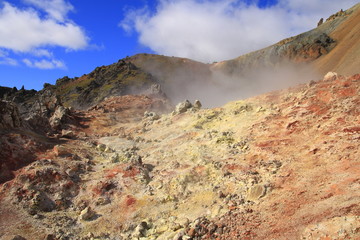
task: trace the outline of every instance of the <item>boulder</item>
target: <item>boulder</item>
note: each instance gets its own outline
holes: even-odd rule
[[[156,120],[160,119],[160,116],[156,113],[155,112],[151,112],[145,111],[144,114],[144,118],[151,120]]]
[[[201,102],[199,100],[195,100],[193,105],[194,107],[195,108],[200,109],[202,106]]]
[[[54,129],[61,129],[61,125],[64,121],[69,112],[69,109],[62,106],[58,106],[52,116],[51,116],[49,120],[50,126]]]
[[[325,81],[329,81],[334,80],[338,77],[338,74],[335,72],[329,72],[324,76],[323,80]]]
[[[191,103],[190,104],[189,100],[184,100],[186,101],[179,103],[180,104],[176,105],[175,112],[176,113],[178,114],[186,112],[187,110],[193,107]]]
[[[147,222],[145,221],[141,222],[135,229],[133,235],[133,237],[141,238],[142,237],[146,237],[146,232],[149,227],[148,226]]]
[[[63,138],[67,138],[71,139],[75,137],[75,135],[73,131],[69,130],[67,130],[63,129],[61,133],[61,135]]]
[[[81,220],[88,221],[94,218],[96,214],[91,208],[92,207],[87,206],[89,207],[87,207],[83,210],[81,211],[80,216],[79,216]]]
[[[106,150],[107,146],[104,144],[98,144],[96,148],[98,151],[104,152]]]
[[[72,155],[72,154],[69,150],[69,149],[64,146],[60,145],[55,145],[53,149],[53,153],[54,152],[56,156],[61,157],[67,157]]]
[[[33,198],[30,205],[30,214],[34,215],[38,212],[41,211],[46,212],[50,212],[55,209],[56,206],[54,202],[43,192],[37,192]]]
[[[258,184],[250,188],[248,192],[248,199],[252,201],[258,200],[260,198],[266,195],[266,187],[264,185]]]

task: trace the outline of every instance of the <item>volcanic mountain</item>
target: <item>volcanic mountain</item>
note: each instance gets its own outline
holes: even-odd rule
[[[55,85],[48,84],[40,91],[0,87],[0,94],[0,238],[5,240],[26,239],[80,239],[84,240],[101,239],[360,239],[360,93],[360,74],[355,74],[359,66],[359,24],[360,4],[350,9],[336,13],[314,30],[282,41],[267,48],[224,62],[205,64],[182,58],[145,54],[141,54],[123,59],[109,66],[102,66],[78,78],[59,78]],[[271,89],[261,87],[262,82],[277,86],[289,85],[293,87],[268,92],[242,100],[245,96]],[[239,98],[220,107],[204,108],[198,98],[207,105],[216,105],[235,97]],[[316,74],[305,75],[310,70],[320,74],[330,71],[325,77],[316,78]],[[190,98],[176,105],[172,104],[185,98]]]

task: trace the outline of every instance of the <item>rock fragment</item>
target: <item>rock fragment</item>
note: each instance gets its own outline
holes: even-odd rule
[[[58,129],[61,128],[61,125],[66,118],[69,113],[69,109],[64,107],[60,105],[55,110],[54,114],[50,117],[49,122],[50,126],[54,129]]]
[[[137,237],[138,238],[142,237],[146,237],[146,232],[149,227],[147,223],[148,222],[142,221],[135,229],[133,235],[133,237]]]
[[[61,157],[67,157],[72,155],[72,154],[69,150],[69,149],[64,146],[60,145],[56,145],[55,147],[54,145],[53,152],[54,152],[56,156]]]
[[[186,101],[179,103],[180,104],[176,105],[175,112],[176,113],[178,114],[186,112],[186,111],[192,107],[192,105],[189,100],[184,100]]]
[[[31,202],[30,205],[29,213],[32,215],[35,215],[38,211],[50,212],[55,209],[55,203],[43,192],[37,192]]]
[[[262,197],[265,196],[266,192],[266,187],[263,185],[260,184],[256,185],[250,188],[248,192],[248,199],[252,201],[257,200]]]
[[[90,206],[87,207],[83,210],[81,211],[80,215],[80,219],[86,221],[92,220],[95,216],[96,215],[95,211],[92,210]]]
[[[151,112],[145,111],[144,114],[144,118],[146,118],[150,120],[154,120],[152,121],[160,119],[160,117],[157,113],[153,112]]]
[[[105,144],[98,144],[96,148],[98,151],[104,152],[107,147]]]
[[[201,102],[199,100],[195,100],[193,105],[194,107],[195,108],[200,109],[202,106]]]
[[[69,130],[67,130],[63,129],[61,133],[61,135],[63,138],[67,138],[71,139],[75,137],[75,135],[73,131]]]
[[[338,76],[339,75],[335,72],[329,72],[324,76],[323,81],[328,81],[335,80]]]
[[[110,157],[111,162],[114,163],[115,163],[119,162],[120,158],[119,159],[119,154],[117,153],[113,153]]]

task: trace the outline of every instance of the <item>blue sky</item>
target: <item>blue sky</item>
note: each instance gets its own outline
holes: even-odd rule
[[[0,0],[0,85],[19,88],[23,85],[28,89],[41,89],[45,82],[54,84],[57,79],[65,76],[74,77],[88,73],[98,66],[111,64],[122,58],[143,52],[190,58],[207,63],[230,59],[274,43],[282,39],[312,29],[321,17],[325,18],[342,8],[346,9],[356,4],[356,0],[235,0],[103,0]]]

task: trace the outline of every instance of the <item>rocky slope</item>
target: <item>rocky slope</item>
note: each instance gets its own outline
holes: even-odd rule
[[[1,185],[0,226],[1,239],[15,239],[20,236],[26,239],[354,239],[360,238],[359,173],[360,75],[346,77],[330,74],[323,80],[239,101],[231,102],[220,108],[210,109],[200,109],[200,104],[185,103],[177,106],[172,114],[160,114],[168,109],[165,99],[133,95],[109,98],[86,111],[73,111],[74,115],[81,116],[76,124],[71,125],[71,134],[59,137],[54,147],[36,151],[36,161],[13,172],[14,178]]]
[[[323,75],[329,71],[334,70],[345,75],[349,75],[357,73],[360,66],[359,58],[357,58],[360,47],[360,40],[355,36],[359,36],[359,29],[360,3],[345,11],[341,10],[331,16],[323,23],[316,28],[300,35],[288,38],[268,47],[239,57],[235,59],[218,63],[213,65],[212,69],[230,74],[241,75],[251,73],[254,69],[258,70],[264,68],[282,67],[285,64],[294,63],[298,66],[299,63],[307,63],[314,67],[316,71]]]
[[[350,75],[355,74],[359,72],[360,65],[360,61],[358,56],[360,55],[360,42],[358,37],[356,37],[360,35],[360,4],[356,5],[345,13],[351,12],[349,16],[345,17],[344,21],[328,35],[338,43],[334,49],[330,52],[314,61],[314,65],[316,69],[318,69],[321,74],[325,74],[329,69],[333,69],[333,70],[346,75]]]
[[[37,160],[37,155],[45,150],[53,147],[58,141],[55,137],[62,136],[66,136],[71,127],[68,125],[77,126],[79,117],[69,109],[64,107],[51,86],[48,86],[39,92],[13,89],[2,88],[3,98],[0,102],[0,142],[1,146],[0,157],[2,159],[0,171],[0,184],[15,177],[12,172],[27,165],[32,162]]]

